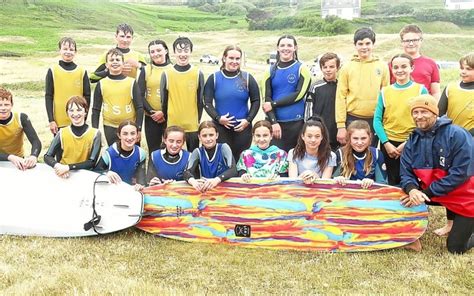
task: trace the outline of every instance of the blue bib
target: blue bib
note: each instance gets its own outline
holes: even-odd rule
[[[106,150],[110,157],[109,170],[116,172],[121,178],[125,182],[132,185],[132,179],[139,165],[140,161],[140,151],[139,147],[135,145],[131,154],[127,158],[119,153],[116,147],[116,144],[113,144]]]
[[[225,158],[223,157],[222,150],[222,144],[218,143],[213,157],[212,159],[208,159],[207,154],[203,146],[199,147],[200,161],[200,168],[201,176],[207,178],[214,178],[218,176],[224,172],[229,168],[225,162]]]
[[[151,155],[153,164],[159,178],[163,180],[175,180],[179,181],[184,180],[183,176],[183,172],[185,171],[189,158],[190,153],[185,150],[181,150],[180,154],[180,158],[178,162],[174,163],[170,163],[166,161],[163,157],[162,150],[155,150]]]
[[[217,113],[221,116],[229,113],[229,116],[234,116],[236,120],[245,119],[248,117],[248,100],[249,98],[248,81],[249,76],[247,72],[243,72],[235,77],[227,77],[220,71],[214,73],[214,92],[215,106]]]
[[[286,96],[296,91],[299,80],[299,71],[302,64],[298,61],[286,68],[279,68],[275,69],[271,80],[272,94],[272,100],[277,102]],[[285,122],[303,120],[304,118],[304,113],[305,101],[302,99],[290,105],[275,108],[275,113],[277,121]]]

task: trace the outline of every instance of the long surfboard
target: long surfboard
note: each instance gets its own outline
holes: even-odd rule
[[[35,168],[24,171],[17,170],[10,162],[0,162],[0,181],[2,185],[0,197],[0,234],[31,236],[64,237],[90,236],[118,231],[133,226],[139,222],[143,209],[143,197],[140,192],[136,192],[132,186],[122,183],[117,185],[109,183],[106,177],[94,172],[83,170],[71,172],[70,178],[62,179],[56,176],[52,168],[44,164],[38,164]]]
[[[415,241],[425,232],[427,225],[427,207],[423,205],[405,209],[398,200],[405,195],[399,188],[375,184],[369,189],[362,189],[358,183],[352,183],[342,186],[328,180],[317,184],[305,185],[301,181],[282,178],[277,181],[257,180],[250,184],[244,183],[238,177],[220,184],[209,192],[201,194],[184,182],[178,182],[145,188],[145,215],[137,227],[150,233],[163,237],[191,242],[219,243],[239,246],[318,251],[341,252],[370,251],[400,247]]]

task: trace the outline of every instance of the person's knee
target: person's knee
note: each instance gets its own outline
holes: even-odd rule
[[[450,253],[455,254],[461,254],[465,253],[468,249],[466,245],[467,244],[459,244],[457,241],[456,243],[450,242],[448,239],[447,244],[447,248]]]

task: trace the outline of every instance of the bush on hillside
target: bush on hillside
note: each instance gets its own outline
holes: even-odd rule
[[[450,11],[452,10],[438,9],[426,9],[415,12],[414,16],[417,20],[426,22],[441,21],[445,21],[454,23],[458,25],[474,26],[474,9],[466,10],[456,10]]]
[[[218,5],[218,13],[222,15],[231,16],[246,15],[247,11],[246,7],[240,4],[232,3],[223,3]]]

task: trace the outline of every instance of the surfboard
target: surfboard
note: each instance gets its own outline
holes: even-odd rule
[[[145,231],[163,237],[191,242],[217,243],[240,246],[313,251],[344,252],[371,251],[401,247],[417,240],[426,230],[428,212],[425,204],[407,209],[401,205],[399,199],[405,195],[401,189],[394,187],[374,184],[370,189],[362,189],[359,183],[350,183],[345,186],[338,185],[332,179],[315,184],[307,185],[298,180],[282,178],[277,181],[257,180],[250,184],[244,183],[238,177],[220,184],[211,191],[201,194],[184,182],[178,182],[145,188],[145,215],[137,227]]]
[[[35,168],[24,171],[20,171],[9,162],[0,162],[0,181],[2,185],[0,197],[0,234],[29,236],[68,237],[88,236],[115,232],[133,226],[139,222],[143,209],[143,194],[135,191],[133,186],[123,183],[115,185],[109,183],[106,176],[86,170],[72,171],[69,179],[63,179],[56,176],[52,168],[44,164],[38,164]]]

